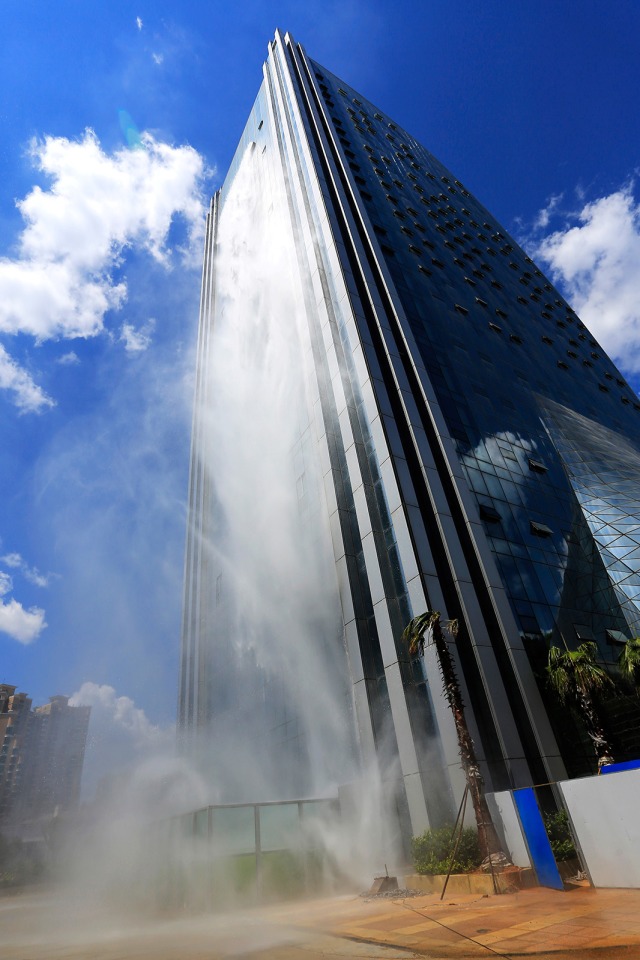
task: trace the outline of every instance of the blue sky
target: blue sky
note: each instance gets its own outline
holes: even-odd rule
[[[203,211],[211,193],[221,183],[261,81],[261,65],[276,27],[291,31],[312,56],[390,114],[451,168],[554,278],[637,388],[640,384],[640,111],[640,7],[635,0],[568,2],[564,0],[484,0],[313,0],[309,2],[181,3],[0,0],[0,446],[0,680],[17,684],[41,703],[51,694],[83,692],[103,724],[95,738],[114,744],[113,759],[160,737],[175,717],[189,437]]]

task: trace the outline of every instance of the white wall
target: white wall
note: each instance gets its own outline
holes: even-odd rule
[[[640,770],[632,770],[618,773],[565,781],[558,785],[561,791],[592,882],[597,887],[625,887],[640,888],[640,817],[638,813],[640,796]]]
[[[487,798],[494,823],[506,846],[505,852],[509,855],[514,864],[521,867],[530,867],[531,863],[516,810],[512,791],[502,791],[495,793],[487,794]]]

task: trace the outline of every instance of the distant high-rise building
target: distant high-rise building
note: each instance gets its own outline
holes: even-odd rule
[[[3,684],[0,688],[0,735],[2,742],[0,757],[0,828],[8,825],[12,829],[19,829],[22,825],[46,819],[57,813],[70,813],[78,804],[88,725],[91,707],[70,707],[66,696],[53,696],[47,705],[31,709],[31,700],[23,693],[16,693],[14,686]]]
[[[24,746],[27,742],[29,721],[31,714],[31,699],[24,693],[16,693],[16,687],[8,684],[0,684],[0,824],[5,823],[8,819],[20,790],[22,779],[24,755]]]
[[[379,763],[414,834],[441,817],[461,788],[457,742],[433,653],[411,658],[400,637],[410,617],[431,608],[459,621],[455,653],[471,725],[490,789],[553,781],[593,769],[592,747],[566,712],[560,712],[544,684],[548,646],[595,641],[603,664],[614,664],[622,644],[640,627],[640,402],[572,308],[509,234],[458,179],[390,117],[309,57],[290,35],[275,34],[264,67],[264,79],[223,187],[214,197],[208,219],[201,304],[186,562],[179,719],[185,738],[200,729],[204,743],[227,739],[241,763],[243,741],[259,745],[257,765],[276,764],[279,790],[306,789],[322,754],[326,783],[353,778],[364,764]],[[313,742],[327,715],[337,718],[327,757]],[[310,605],[309,575],[316,576],[325,614]]]

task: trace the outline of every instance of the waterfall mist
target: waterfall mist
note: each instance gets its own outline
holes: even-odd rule
[[[299,269],[283,183],[250,145],[222,199],[215,254],[215,296],[199,405],[196,410],[204,482],[203,521],[195,532],[200,552],[197,641],[191,657],[197,698],[190,731],[180,730],[180,756],[166,746],[116,779],[78,828],[61,837],[53,856],[64,866],[64,886],[75,911],[112,910],[114,917],[192,907],[215,909],[266,894],[268,869],[300,878],[295,896],[312,889],[305,882],[313,871],[316,890],[363,889],[390,859],[379,771],[362,769],[319,447],[323,430],[305,306],[304,271]],[[340,804],[260,808],[262,868],[255,857],[249,893],[244,865],[251,859],[253,813],[247,815],[242,837],[230,824],[236,815],[217,813],[219,806],[339,797]],[[305,813],[292,829],[289,813],[294,807]]]
[[[293,239],[284,197],[273,203],[275,186],[267,182],[262,156],[249,147],[221,207],[215,258],[215,300],[206,388],[207,404],[200,412],[211,497],[211,523],[205,534],[207,630],[198,652],[200,728],[197,753],[218,802],[291,798],[335,793],[337,785],[358,775],[347,661],[319,457],[310,382],[308,333],[299,274],[295,269]]]

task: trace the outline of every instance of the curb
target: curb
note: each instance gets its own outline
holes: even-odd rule
[[[489,873],[471,873],[467,874],[451,874],[447,886],[447,895],[462,895],[466,894],[489,895],[495,895],[493,876]],[[531,888],[538,885],[533,868],[519,868],[505,872],[496,871],[494,875],[497,882],[499,895],[517,890]],[[404,876],[404,887],[412,889],[427,894],[441,894],[447,875],[432,875],[410,874]]]

